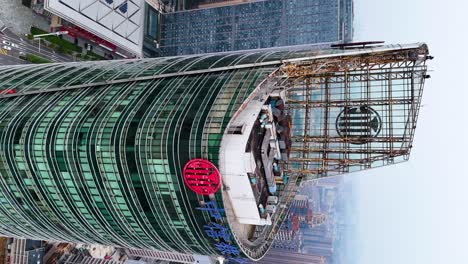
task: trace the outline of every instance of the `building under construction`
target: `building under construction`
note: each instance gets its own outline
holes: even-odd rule
[[[108,245],[136,249],[225,256],[232,263],[245,263],[245,259],[259,260],[266,254],[288,213],[288,205],[301,181],[394,164],[408,159],[412,146],[424,83],[427,78],[426,60],[430,58],[426,44],[392,45],[364,45],[338,45],[333,48],[321,49],[313,46],[294,50],[286,49],[133,60],[6,66],[0,68],[0,234],[46,240]]]

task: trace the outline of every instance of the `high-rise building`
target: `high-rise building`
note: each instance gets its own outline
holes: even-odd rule
[[[302,241],[302,234],[300,231],[298,232],[289,231],[285,230],[280,230],[277,234],[275,238],[275,242],[273,244],[272,248],[275,249],[292,252],[297,252],[301,249]]]
[[[303,235],[304,239],[317,240],[323,238],[331,238],[331,234],[325,225],[320,225],[310,229],[306,230]]]
[[[183,5],[186,0],[145,0],[146,3],[159,12],[164,13],[173,12],[185,7],[183,7]]]
[[[274,0],[237,2],[229,5],[207,8],[162,14],[161,29],[159,44],[159,51],[161,55],[166,56],[255,49],[321,43],[345,42],[352,40],[353,0],[296,0],[292,1]]]
[[[288,211],[284,205],[295,195],[301,179],[323,177],[397,163],[408,159],[426,74],[427,45],[419,44],[368,47],[361,44],[340,46],[328,49],[279,50],[266,52],[247,52],[137,60],[6,66],[0,67],[0,234],[34,239],[108,245],[128,248],[225,256],[239,262],[243,256],[257,261],[267,252]]]
[[[311,218],[308,224],[311,228],[315,228],[316,226],[323,225],[325,223],[326,219],[326,215],[322,213],[316,213],[312,214]]]
[[[334,248],[333,245],[333,238],[331,233],[327,230],[326,226],[322,225],[323,226],[317,226],[312,229],[304,230],[302,238],[303,238],[302,251],[308,254],[310,254],[327,257],[332,257]]]
[[[311,254],[305,254],[277,249],[272,249],[266,257],[262,259],[259,263],[270,264],[284,264],[286,258],[288,264],[325,264],[325,259],[324,257]]]
[[[3,238],[7,243],[7,248],[5,253],[4,251],[5,256],[2,260],[1,264],[5,263],[24,264],[42,264],[45,251],[41,241],[35,241],[17,238]]]

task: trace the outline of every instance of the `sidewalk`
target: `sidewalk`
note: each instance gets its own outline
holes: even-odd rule
[[[22,5],[22,0],[0,0],[0,25],[4,24],[11,30],[18,35],[22,36],[30,31],[31,26],[35,26],[47,30],[49,27],[49,23],[46,19],[39,15],[34,13],[31,8]]]

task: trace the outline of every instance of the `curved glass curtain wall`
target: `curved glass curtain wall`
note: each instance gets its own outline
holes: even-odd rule
[[[195,209],[198,205],[197,196],[184,186],[180,173],[184,163],[193,158],[206,158],[217,164],[219,147],[223,132],[232,115],[258,84],[279,65],[183,75],[183,72],[280,59],[288,52],[224,55],[164,58],[144,60],[17,66],[0,68],[0,87],[27,93],[13,98],[0,98],[0,233],[37,239],[106,244],[125,247],[216,254],[211,240],[202,229],[211,217],[206,213]],[[181,73],[177,77],[137,79],[167,73]],[[43,92],[53,88],[66,88],[75,85],[73,89]],[[113,80],[117,83],[102,83]],[[300,53],[288,55],[296,57]]]

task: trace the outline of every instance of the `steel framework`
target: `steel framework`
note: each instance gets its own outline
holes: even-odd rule
[[[296,63],[287,63],[281,68],[282,88],[288,99],[286,104],[291,120],[291,139],[289,160],[283,163],[285,173],[306,176],[310,179],[330,176],[387,165],[407,160],[410,153],[423,90],[424,80],[429,77],[427,73],[426,61],[429,57],[426,45],[415,49],[387,51],[356,56],[350,55],[337,58],[326,58]]]

